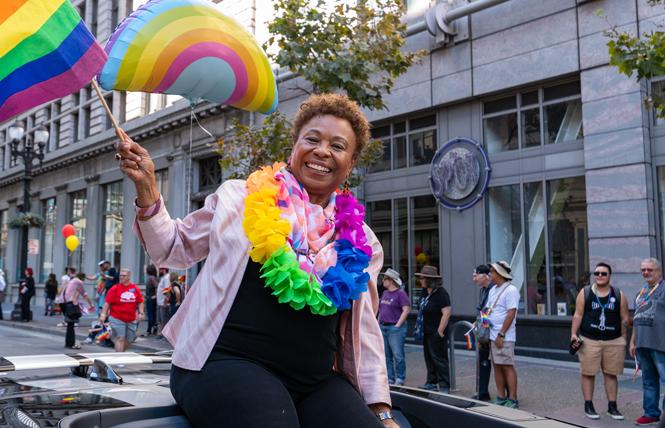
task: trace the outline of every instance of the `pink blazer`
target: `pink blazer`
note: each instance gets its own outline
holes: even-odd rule
[[[199,371],[203,367],[222,329],[238,290],[247,265],[250,246],[242,227],[244,201],[247,194],[245,182],[240,180],[229,180],[222,184],[215,193],[207,196],[204,207],[181,219],[171,219],[162,202],[158,211],[147,219],[137,217],[134,226],[135,231],[156,266],[185,269],[204,259],[206,263],[176,314],[165,327],[163,334],[174,347],[173,364],[184,369]],[[376,281],[383,263],[383,250],[374,233],[366,224],[364,228],[373,251],[373,256],[367,269],[370,276],[368,290],[353,303],[352,310],[344,312],[340,320],[341,345],[335,360],[335,369],[344,374],[359,391],[367,404],[380,403],[391,404],[387,379],[383,340],[376,316],[378,301]]]

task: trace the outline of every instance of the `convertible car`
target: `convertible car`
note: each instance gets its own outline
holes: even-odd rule
[[[49,427],[72,428],[187,428],[192,427],[174,402],[169,389],[170,353],[123,353],[91,353],[9,357],[0,357],[0,428],[36,428]],[[576,426],[525,412],[446,394],[405,387],[393,386],[391,390],[395,417],[402,428],[443,427],[507,427],[557,428]]]

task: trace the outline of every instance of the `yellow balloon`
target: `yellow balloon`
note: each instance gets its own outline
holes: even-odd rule
[[[74,235],[70,235],[70,236],[66,238],[66,243],[65,241],[66,247],[71,251],[69,252],[74,252],[79,245],[79,239]]]

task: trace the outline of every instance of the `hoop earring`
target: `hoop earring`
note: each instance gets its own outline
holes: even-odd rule
[[[345,180],[343,189],[343,193],[350,193],[350,184],[348,180],[349,179]]]

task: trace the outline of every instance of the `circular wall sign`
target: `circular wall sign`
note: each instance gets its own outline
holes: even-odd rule
[[[481,199],[486,191],[489,182],[491,169],[487,155],[481,144],[468,138],[457,137],[449,141],[436,152],[431,163],[430,176],[430,184],[433,195],[444,207],[459,210],[463,210],[471,207]]]

